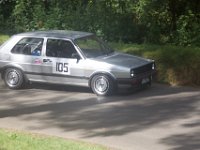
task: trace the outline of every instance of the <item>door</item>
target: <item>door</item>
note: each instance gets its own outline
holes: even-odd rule
[[[84,60],[80,59],[76,59],[78,58],[73,56],[79,56],[79,55],[77,51],[71,41],[67,40],[59,39],[48,38],[46,42],[46,57],[43,58],[43,74],[46,81],[50,83],[73,84],[71,85],[83,85],[87,84],[87,81],[85,77],[84,79],[84,69],[83,62]]]
[[[13,63],[14,64],[20,66],[30,81],[31,80],[41,80],[41,76],[40,75],[42,71],[42,65],[41,67],[42,61],[42,57],[41,55],[42,51],[44,38],[28,37],[23,37],[12,49],[11,51],[12,55],[11,60]]]

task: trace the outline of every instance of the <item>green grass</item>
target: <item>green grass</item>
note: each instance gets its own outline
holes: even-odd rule
[[[32,134],[23,132],[0,129],[0,150],[107,150],[109,149],[102,146],[86,143],[78,141],[68,140],[60,138],[55,137],[43,136],[45,135]]]
[[[4,34],[1,34],[0,32],[0,45],[4,43],[5,41],[9,39],[9,36]]]

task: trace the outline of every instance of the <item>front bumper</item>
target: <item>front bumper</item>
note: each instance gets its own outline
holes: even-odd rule
[[[152,77],[155,75],[156,71],[154,70],[141,74],[137,75],[136,77],[130,78],[118,78],[117,81],[118,84],[124,84],[135,85],[139,85],[149,83],[151,83]],[[143,82],[144,81],[146,82]]]

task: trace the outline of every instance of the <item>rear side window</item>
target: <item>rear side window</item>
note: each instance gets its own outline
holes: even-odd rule
[[[15,45],[11,51],[12,53],[19,54],[27,55],[40,56],[41,54],[43,42],[43,38],[24,38],[22,39]]]

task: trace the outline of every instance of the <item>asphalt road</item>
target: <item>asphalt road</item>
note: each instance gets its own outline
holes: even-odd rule
[[[125,90],[116,96],[104,98],[92,94],[89,89],[69,86],[41,85],[36,83],[27,89],[19,90],[10,90],[4,87],[0,79],[0,128],[7,128],[30,131],[35,133],[39,133],[80,140],[87,141],[104,145],[117,149],[128,150],[200,150],[200,89],[189,87],[171,87],[167,85],[155,84],[150,88],[130,93]]]

